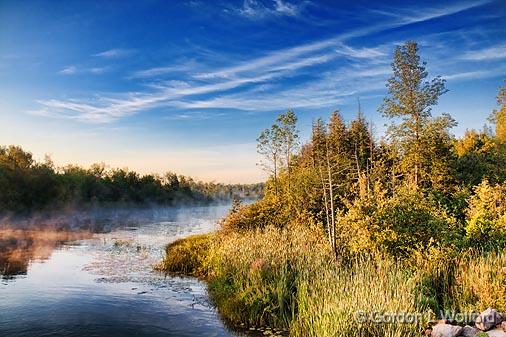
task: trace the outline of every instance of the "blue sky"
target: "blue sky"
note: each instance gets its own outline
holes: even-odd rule
[[[11,1],[0,0],[0,144],[18,144],[33,152],[38,159],[49,153],[56,164],[104,162],[114,167],[125,167],[147,173],[171,170],[206,180],[229,182],[252,182],[262,180],[264,175],[257,166],[255,140],[261,129],[269,126],[278,113],[292,107],[299,117],[302,139],[307,139],[312,121],[339,108],[347,121],[355,116],[359,96],[367,118],[374,123],[377,136],[381,137],[386,121],[376,112],[385,92],[385,82],[391,73],[390,65],[394,47],[410,39],[418,42],[431,76],[442,75],[447,79],[448,92],[433,113],[449,112],[460,124],[453,132],[459,136],[468,128],[481,128],[494,107],[497,89],[506,77],[506,5],[505,1],[375,1],[296,1],[292,0],[198,1]]]

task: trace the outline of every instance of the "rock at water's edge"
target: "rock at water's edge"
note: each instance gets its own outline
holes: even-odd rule
[[[460,336],[465,337],[476,337],[476,336],[480,330],[474,327],[467,325],[463,328],[463,329],[460,335]]]
[[[506,333],[503,329],[499,328],[496,328],[496,329],[488,331],[487,333],[489,337],[506,337]]]
[[[437,324],[433,327],[431,335],[433,337],[456,337],[460,335],[463,329],[462,327],[448,324]]]
[[[496,325],[501,324],[502,320],[502,317],[495,309],[489,308],[484,311],[477,317],[476,322],[475,324],[477,328],[483,331],[487,331],[491,329],[496,327]]]

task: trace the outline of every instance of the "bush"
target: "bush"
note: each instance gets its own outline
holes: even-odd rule
[[[290,215],[286,213],[286,208],[275,198],[265,198],[252,204],[242,206],[242,207],[230,213],[222,222],[222,226],[224,230],[246,230],[258,228],[263,228],[270,225],[277,227],[282,227],[289,222]]]
[[[456,220],[419,192],[403,191],[392,197],[386,198],[381,195],[375,198],[363,198],[355,200],[349,207],[348,211],[338,218],[339,244],[347,246],[353,253],[380,251],[385,251],[393,255],[407,255],[413,250],[420,246],[427,246],[429,243],[443,245],[452,243],[459,235],[458,225]]]
[[[485,179],[481,184],[475,187],[475,194],[470,198],[467,214],[466,236],[471,245],[486,248],[491,248],[504,247],[506,244],[506,184],[501,185],[499,184],[492,186]]]

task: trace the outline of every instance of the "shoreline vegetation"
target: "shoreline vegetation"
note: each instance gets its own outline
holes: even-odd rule
[[[412,336],[457,337],[466,329],[455,328],[441,334],[447,323],[469,325],[475,336],[490,336],[492,326],[476,330],[474,317],[463,314],[481,312],[490,307],[506,313],[506,88],[499,88],[498,108],[490,118],[492,125],[481,130],[469,130],[459,139],[449,132],[456,123],[450,115],[432,116],[431,109],[446,91],[444,78],[429,79],[415,42],[408,42],[395,50],[392,76],[387,84],[388,94],[379,110],[391,122],[384,138],[376,139],[359,106],[357,118],[345,124],[338,111],[332,113],[328,122],[319,119],[314,122],[311,139],[301,146],[298,141],[297,119],[293,111],[281,114],[272,127],[263,131],[258,139],[258,149],[263,158],[262,165],[269,174],[262,199],[245,206],[236,201],[217,232],[177,240],[167,246],[165,258],[156,268],[167,273],[197,277],[207,282],[210,296],[222,316],[235,327],[268,327],[302,337],[351,336]],[[393,319],[404,314],[414,316],[416,320],[408,323]],[[446,320],[434,326],[436,319]]]
[[[150,174],[143,175],[127,169],[109,168],[103,163],[93,164],[88,169],[74,165],[69,165],[57,168],[48,156],[41,162],[34,160],[32,154],[17,146],[0,146],[0,215],[27,215],[72,209],[73,210],[114,207],[132,207],[177,206],[199,204],[208,204],[232,200],[233,198],[250,199],[258,199],[263,193],[263,184],[227,184],[197,181],[190,177],[168,172],[164,175]]]

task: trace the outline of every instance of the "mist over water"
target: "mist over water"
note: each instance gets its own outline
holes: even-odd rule
[[[216,228],[218,220],[226,214],[230,205],[224,205],[139,209],[99,209],[94,211],[44,215],[21,219],[4,218],[0,227],[0,336],[229,336],[238,335],[229,331],[220,320],[207,296],[205,285],[196,279],[167,277],[153,270],[152,266],[160,261],[167,243],[188,235],[207,232]]]

